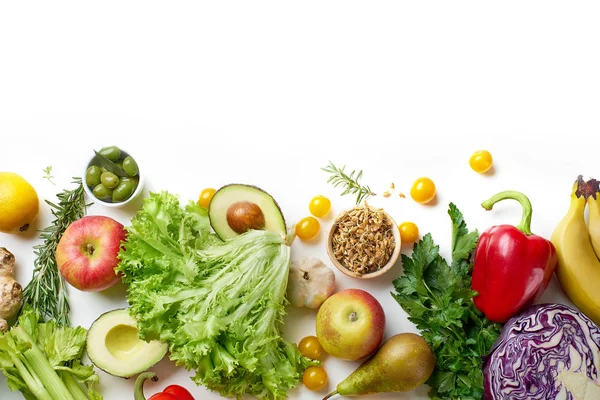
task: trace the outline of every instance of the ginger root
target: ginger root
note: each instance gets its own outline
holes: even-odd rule
[[[0,332],[6,331],[8,328],[8,324],[7,320],[15,316],[18,312],[21,306],[22,298],[22,287],[15,279],[15,256],[5,248],[1,247],[0,250]]]

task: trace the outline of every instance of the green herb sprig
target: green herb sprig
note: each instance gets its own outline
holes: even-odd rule
[[[51,166],[47,166],[43,171],[44,173],[43,178],[48,180],[48,181],[54,185],[56,185],[55,184],[54,180],[53,182],[54,176],[51,175],[53,167]]]
[[[24,304],[28,304],[42,316],[55,321],[58,325],[65,326],[70,325],[69,318],[70,307],[64,278],[59,274],[55,255],[58,244],[65,230],[71,223],[84,216],[89,205],[85,203],[83,184],[80,178],[73,178],[73,183],[77,185],[76,189],[63,191],[57,195],[58,204],[45,200],[51,206],[54,219],[51,225],[42,230],[40,237],[45,242],[34,247],[34,252],[36,256],[32,280],[25,288],[23,294]]]
[[[336,166],[330,161],[330,165],[321,169],[331,175],[327,182],[330,183],[335,187],[343,187],[345,188],[341,195],[354,194],[356,195],[356,203],[357,205],[371,196],[375,196],[376,194],[372,192],[369,186],[364,186],[359,183],[363,173],[362,169],[358,172],[354,170],[348,175],[345,171],[346,165],[340,168]]]
[[[449,265],[439,253],[439,246],[435,245],[430,233],[414,245],[412,256],[402,255],[404,274],[393,282],[396,291],[393,296],[409,316],[409,320],[414,323],[434,352],[437,360],[435,370],[427,382],[432,388],[429,394],[430,398],[437,400],[446,399],[474,400],[483,398],[483,371],[482,356],[487,354],[500,333],[502,326],[487,319],[475,306],[473,300],[475,293],[471,288],[472,255],[478,242],[478,231],[469,232],[460,211],[451,203],[449,207],[449,214],[452,220],[452,261]]]

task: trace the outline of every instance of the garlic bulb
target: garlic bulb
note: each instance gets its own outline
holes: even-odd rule
[[[335,290],[335,275],[333,271],[319,259],[315,257],[303,257],[293,262],[290,268],[287,292],[288,299],[293,306],[300,307],[305,307],[313,309],[317,309]]]

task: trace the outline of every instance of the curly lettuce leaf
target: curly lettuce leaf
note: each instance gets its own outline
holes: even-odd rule
[[[290,260],[290,249],[278,234],[264,231],[251,231],[222,243],[211,231],[206,210],[191,202],[182,210],[176,196],[164,192],[151,194],[128,228],[127,241],[119,255],[120,263],[118,268],[127,284],[131,315],[137,319],[141,337],[148,339],[158,339],[169,344],[170,358],[176,362],[196,371],[194,381],[225,396],[241,396],[248,393],[264,399],[281,399],[286,397],[287,391],[298,383],[305,368],[315,363],[300,355],[296,346],[281,337],[280,328],[285,312],[285,298]]]

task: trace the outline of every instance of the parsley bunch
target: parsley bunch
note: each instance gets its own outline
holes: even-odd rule
[[[477,244],[478,232],[468,230],[462,214],[455,205],[451,203],[448,212],[452,221],[452,261],[449,265],[441,256],[430,234],[425,235],[422,240],[414,244],[412,256],[402,255],[404,275],[393,281],[396,292],[391,294],[409,315],[409,320],[414,323],[434,352],[437,360],[435,369],[427,384],[431,386],[429,397],[436,400],[447,399],[457,399],[466,400],[483,398],[483,369],[482,356],[486,355],[501,331],[501,325],[489,321],[475,306],[472,299],[476,293],[471,288],[472,254]]]

